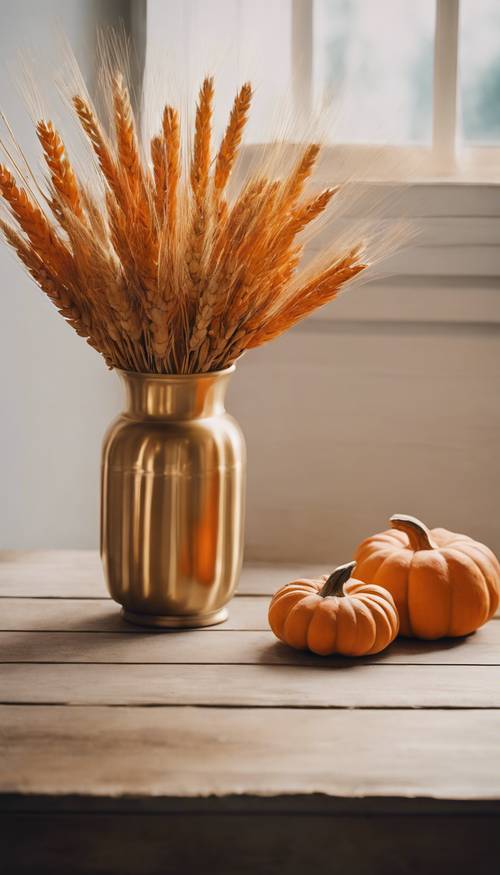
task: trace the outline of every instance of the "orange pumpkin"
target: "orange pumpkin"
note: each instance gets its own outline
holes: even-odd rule
[[[471,633],[492,617],[498,607],[500,588],[500,564],[489,548],[465,535],[453,533],[441,528],[430,530],[416,518],[398,514],[390,518],[391,529],[362,541],[356,552],[356,575],[359,579],[375,583],[388,589],[393,596],[399,613],[401,635],[426,639],[461,636]]]
[[[399,620],[393,599],[388,591],[379,586],[349,579],[356,562],[351,562],[336,569],[330,576],[317,580],[298,580],[287,584],[276,592],[270,604],[268,618],[272,631],[283,642],[297,649],[308,649],[317,654],[324,655],[338,653],[347,656],[359,656],[378,653],[389,645],[398,634]]]

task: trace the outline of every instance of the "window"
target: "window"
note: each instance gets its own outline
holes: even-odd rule
[[[498,161],[500,154],[490,148],[500,145],[500,4],[495,0],[389,0],[371,3],[366,0],[295,0],[292,13],[299,20],[295,48],[303,57],[293,61],[309,79],[310,84],[302,83],[296,99],[325,107],[337,104],[339,108],[333,138],[344,142],[380,142],[397,145],[420,145],[430,147],[429,168],[440,174],[455,171],[464,157],[477,166],[490,158]],[[311,34],[309,48],[298,33]],[[464,152],[464,147],[483,147],[481,152]],[[308,27],[306,17],[311,17],[312,25]],[[303,56],[311,58],[307,66]]]
[[[460,48],[459,135],[462,142],[470,145],[500,144],[500,3],[496,0],[461,0],[460,29]]]
[[[322,109],[337,108],[338,115],[334,132],[335,139],[347,142],[382,142],[430,144],[432,135],[432,90],[434,11],[434,0],[425,0],[411,4],[397,0],[386,0],[382,3],[371,3],[364,0],[316,0],[308,6],[313,17],[312,98]],[[391,21],[390,27],[381,26],[384,19]]]

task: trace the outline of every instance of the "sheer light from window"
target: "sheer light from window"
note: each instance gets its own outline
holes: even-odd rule
[[[460,49],[459,53],[460,79],[459,101],[461,137],[465,143],[473,145],[500,144],[500,0],[461,0],[460,11]]]
[[[364,0],[315,0],[313,9],[314,21],[314,97],[324,107],[330,107],[338,112],[334,133],[335,140],[351,142],[430,143],[432,132],[432,85],[435,0],[379,0],[375,3]]]

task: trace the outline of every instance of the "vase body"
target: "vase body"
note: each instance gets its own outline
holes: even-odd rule
[[[239,425],[225,412],[224,397],[234,366],[218,373],[173,376],[119,372],[126,391],[127,407],[110,427],[103,445],[101,504],[101,557],[110,594],[123,608],[126,619],[140,624],[164,627],[190,627],[210,625],[224,620],[227,615],[225,606],[235,591],[241,569],[243,546],[245,473],[245,444]]]

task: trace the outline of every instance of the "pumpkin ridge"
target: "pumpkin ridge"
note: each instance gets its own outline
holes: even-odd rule
[[[500,585],[500,563],[497,557],[493,551],[485,545],[477,541],[473,541],[472,543],[475,549],[491,562],[493,568]],[[469,548],[472,545],[468,544]]]
[[[348,627],[349,621],[355,628],[356,622],[356,616],[354,608],[352,604],[352,598],[344,598],[340,599],[337,611],[337,627],[336,642],[338,647],[340,642],[341,652],[345,655],[351,655],[353,650],[348,646],[346,647],[342,639],[347,636],[349,643],[356,638],[356,634],[352,635],[352,631]]]
[[[371,646],[367,653],[372,654],[384,649],[389,643],[395,637],[392,624],[383,606],[377,600],[366,597],[366,599],[369,603],[371,611],[376,614],[377,619],[374,616],[375,630],[375,636]],[[379,623],[383,624],[383,629],[379,629]],[[390,607],[389,603],[386,604]]]
[[[284,641],[284,627],[289,613],[297,603],[307,596],[302,593],[292,590],[287,593],[283,591],[277,598],[273,597],[270,604],[268,614],[268,618],[271,628],[274,633],[280,640]],[[309,593],[309,595],[314,595],[314,593]]]
[[[399,616],[394,602],[392,599],[392,603],[386,598],[376,595],[367,594],[363,597],[372,605],[377,605],[382,610],[388,621],[392,632],[395,636],[399,630]]]
[[[301,589],[299,588],[292,588],[286,592],[286,590],[280,591],[273,597],[277,603],[278,602],[287,596],[296,595],[300,595],[304,597],[310,595],[318,595],[317,591]]]
[[[327,653],[338,652],[337,647],[338,619],[336,612],[332,612],[328,604],[332,597],[327,597],[319,602],[317,606],[307,630],[307,645],[311,651],[319,655],[324,655]],[[319,647],[315,637],[326,633],[321,629],[322,621],[326,619],[329,623],[329,632],[331,636],[330,642],[327,648]],[[338,601],[336,597],[334,597]]]
[[[448,564],[444,555],[444,548],[439,547],[433,551],[427,551],[434,553],[437,557],[444,562],[444,576],[446,583],[446,595],[447,601],[445,614],[446,618],[443,622],[444,631],[441,631],[439,635],[434,635],[430,636],[418,630],[418,621],[414,619],[410,624],[411,632],[410,637],[422,638],[424,640],[433,640],[447,636],[447,631],[450,627],[453,607],[453,588],[450,580]],[[416,579],[419,572],[426,569],[426,564],[422,558],[423,550],[414,554],[409,570],[408,579],[408,594],[407,601],[409,618],[415,610],[415,601],[412,607],[411,593],[412,583],[415,588],[419,588],[419,583]],[[432,605],[429,605],[429,611],[432,611]]]
[[[415,561],[418,553],[414,553],[409,565],[408,572],[407,584],[406,593],[406,602],[408,605],[408,617],[410,633],[410,637],[414,637],[414,631],[413,624],[410,617],[411,613],[410,608],[411,601],[410,600],[410,584],[413,570],[413,577],[417,569],[416,567],[415,567],[417,563]],[[449,604],[449,610],[451,610],[451,601]]]
[[[308,647],[308,631],[315,612],[318,606],[318,597],[312,594],[297,601],[290,609],[287,613],[283,628],[283,633],[288,644],[298,649],[304,649]],[[296,636],[297,630],[292,627],[296,626],[298,617],[299,616],[301,621],[306,623],[305,629],[302,634],[303,643],[292,643],[290,639],[292,635],[292,628]]]
[[[395,530],[388,530],[380,535],[370,537],[366,539],[357,547],[356,554],[357,561],[361,561],[364,553],[367,552],[371,555],[375,552],[379,552],[380,550],[393,549],[399,545],[405,547],[405,540],[406,536],[401,532]]]
[[[360,573],[360,579],[365,582],[368,580],[373,580],[383,562],[392,555],[394,551],[398,547],[391,547],[391,545],[387,545],[387,547],[382,550],[375,551],[365,558],[358,558],[353,574]],[[368,564],[368,571],[365,571],[364,564]]]
[[[369,645],[368,650],[365,650],[366,653],[370,653],[377,639],[377,622],[370,610],[361,597],[357,595],[350,599],[351,604],[354,612],[356,623],[355,622],[356,633],[354,643],[357,651],[360,644],[359,640],[360,634],[363,630],[362,625],[359,621],[357,611],[359,610],[363,617],[368,620],[368,624],[372,633],[372,640]]]
[[[398,610],[402,616],[399,616],[398,629],[402,626],[408,628],[411,634],[412,629],[410,617],[410,613],[408,608],[409,600],[409,584],[410,570],[416,554],[411,551],[409,545],[391,553],[377,570],[374,576],[373,583],[378,586],[384,588],[384,583],[381,578],[381,583],[376,582],[379,575],[383,576],[384,564],[391,562],[401,562],[403,557],[407,558],[409,553],[411,556],[408,566],[408,573],[405,579],[404,590],[402,602],[402,606],[398,607]]]
[[[497,610],[500,598],[500,577],[497,572],[495,565],[496,557],[492,553],[490,557],[484,552],[478,549],[478,542],[473,542],[468,547],[467,553],[479,568],[484,578],[489,597],[489,607],[487,620],[491,619]],[[480,564],[477,556],[470,552],[472,548],[480,557],[488,563],[486,569]]]
[[[294,583],[290,585],[286,585],[282,587],[273,595],[273,599],[277,601],[284,595],[288,595],[292,592],[302,592],[306,595],[313,594],[317,594],[318,590],[316,587],[312,588],[295,586]]]
[[[439,547],[447,547],[458,541],[465,541],[469,542],[473,540],[470,536],[460,533],[448,531],[438,526],[436,529],[431,530],[431,534],[439,540],[443,537],[445,539],[443,543],[439,543]]]
[[[478,623],[474,624],[473,628],[461,634],[469,634],[476,629],[481,627],[488,619],[490,600],[490,594],[486,582],[484,573],[469,553],[452,547],[447,547],[442,549],[442,554],[449,553],[451,560],[459,564],[462,568],[467,566],[463,559],[468,560],[478,574],[480,579],[483,594],[486,592],[488,599],[488,611],[483,615],[483,619]],[[449,628],[455,627],[455,617],[452,609],[451,612]]]
[[[483,623],[480,625],[483,625],[489,619],[491,615],[490,613],[492,605],[492,599],[490,589],[487,580],[487,576],[483,568],[479,564],[474,556],[471,552],[467,551],[467,553],[463,552],[471,561],[478,571],[483,581],[484,586],[484,590],[487,596],[488,606]]]

